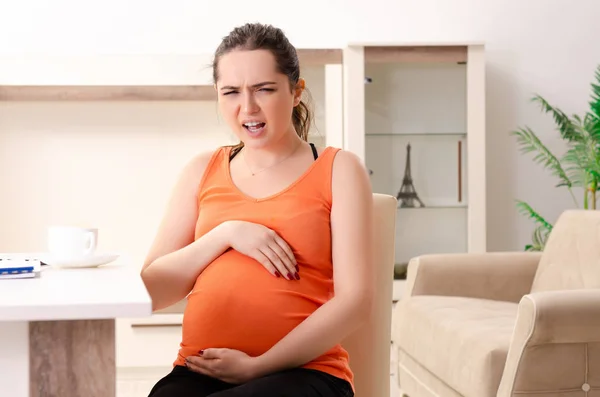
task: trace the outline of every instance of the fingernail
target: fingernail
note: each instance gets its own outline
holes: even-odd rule
[[[202,356],[204,352],[203,350],[200,350],[199,353],[200,356]]]
[[[300,280],[300,277],[298,273],[295,273],[295,278],[298,280]]]
[[[280,275],[279,271],[276,270],[275,273],[276,277],[279,277],[277,278],[281,277],[281,273]]]
[[[293,278],[291,274],[291,273],[288,272],[287,275],[288,279],[292,279]]]

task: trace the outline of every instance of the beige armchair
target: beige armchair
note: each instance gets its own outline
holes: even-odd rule
[[[514,397],[518,396],[541,397],[600,397],[600,211],[569,210],[560,215],[543,253],[508,252],[502,253],[427,255],[413,259],[409,265],[406,292],[393,313],[392,340],[398,354],[399,387],[409,397]]]

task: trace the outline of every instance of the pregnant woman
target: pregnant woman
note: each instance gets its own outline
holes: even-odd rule
[[[358,327],[368,314],[373,291],[371,265],[372,193],[365,167],[354,154],[332,147],[320,148],[306,142],[312,115],[301,98],[306,84],[300,77],[299,62],[296,51],[280,29],[263,24],[247,24],[236,28],[221,42],[214,57],[213,72],[220,113],[241,143],[197,155],[183,170],[173,191],[163,219],[142,270],[142,277],[152,298],[154,310],[167,307],[187,297],[180,348],[172,370],[153,387],[150,397],[283,397],[345,397],[354,395],[353,377],[347,352],[340,346],[343,339]]]

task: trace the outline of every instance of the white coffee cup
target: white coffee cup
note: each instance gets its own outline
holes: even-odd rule
[[[89,256],[95,252],[97,246],[98,232],[96,228],[85,228],[70,226],[52,226],[48,228],[47,243],[49,252],[53,257],[60,258],[77,258]]]

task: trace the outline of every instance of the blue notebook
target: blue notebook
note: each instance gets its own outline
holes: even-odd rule
[[[35,259],[12,257],[4,255],[0,255],[0,279],[5,278],[20,278],[35,277],[36,273],[38,273],[40,269],[40,260]]]

